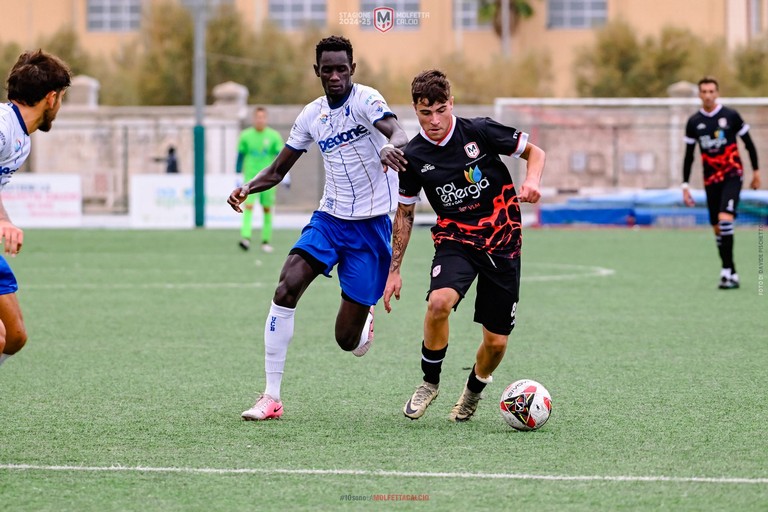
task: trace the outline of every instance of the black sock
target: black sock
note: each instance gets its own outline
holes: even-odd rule
[[[734,234],[733,222],[729,221],[719,221],[721,242],[720,249],[720,254],[722,262],[722,268],[727,269],[733,269],[734,265],[733,258]]]
[[[475,370],[475,366],[473,365],[470,375],[467,382],[467,387],[471,392],[476,393],[481,393],[487,384],[483,382],[478,379]]]
[[[440,379],[441,367],[447,351],[447,346],[439,350],[431,350],[427,348],[423,341],[422,346],[422,354],[421,367],[424,374],[424,381],[438,386]]]

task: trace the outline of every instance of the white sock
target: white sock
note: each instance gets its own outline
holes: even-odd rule
[[[292,339],[294,331],[294,319],[295,309],[282,307],[272,303],[266,322],[264,334],[266,386],[265,393],[269,395],[276,400],[280,401],[280,390],[288,347]]]
[[[724,268],[722,269],[721,270],[721,277],[730,278],[731,276],[731,269],[729,268]]]
[[[1,366],[3,362],[10,357],[11,357],[11,354],[7,354],[3,353],[1,354],[0,355],[0,364]]]
[[[368,341],[370,325],[373,320],[373,315],[369,312],[361,334],[361,338],[357,347],[358,348],[365,344]]]

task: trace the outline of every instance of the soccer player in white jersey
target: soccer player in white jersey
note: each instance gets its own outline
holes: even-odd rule
[[[6,83],[8,103],[0,105],[0,191],[6,185],[15,171],[19,169],[30,153],[30,134],[37,130],[49,131],[61,105],[62,98],[71,81],[71,74],[66,64],[56,57],[39,50],[22,54],[11,70]],[[14,275],[5,258],[0,255],[0,364],[23,347],[28,339],[16,293],[18,285]],[[4,254],[12,256],[18,255],[23,243],[23,231],[12,223],[0,199],[0,231],[4,244]]]
[[[244,420],[264,420],[282,417],[281,385],[288,347],[293,336],[295,307],[305,290],[320,274],[330,277],[331,270],[336,266],[341,288],[341,303],[335,323],[335,340],[341,348],[359,357],[367,352],[373,340],[373,307],[383,294],[391,258],[391,238],[392,226],[389,214],[396,209],[398,198],[398,172],[404,169],[405,159],[401,150],[408,142],[407,136],[382,96],[373,88],[351,82],[356,67],[351,43],[345,37],[331,36],[320,41],[316,47],[315,73],[320,79],[325,94],[306,106],[297,118],[284,147],[273,162],[246,184],[232,191],[227,201],[238,213],[247,196],[277,186],[303,153],[316,144],[323,157],[325,172],[325,187],[319,206],[285,261],[266,321],[264,337],[266,388],[253,407],[241,413]]]

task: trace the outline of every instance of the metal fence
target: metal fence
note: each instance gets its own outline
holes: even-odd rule
[[[546,150],[547,162],[543,184],[551,197],[556,195],[620,189],[651,189],[677,187],[682,180],[682,165],[685,149],[683,138],[687,120],[700,106],[698,99],[573,99],[569,100],[541,99],[498,98],[495,103],[495,116],[498,121],[530,133],[532,142]],[[768,136],[768,98],[723,98],[722,103],[737,109],[751,128],[750,133],[757,146],[762,162],[768,157],[768,148],[765,143]],[[702,188],[701,159],[696,158],[691,178],[692,187]],[[741,151],[745,167],[750,168],[747,153]],[[518,161],[510,165],[519,174],[522,168]]]

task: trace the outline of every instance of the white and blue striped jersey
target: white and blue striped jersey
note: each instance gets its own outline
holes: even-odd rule
[[[17,107],[11,103],[0,104],[0,191],[7,184],[13,174],[26,160],[30,152],[30,138],[27,132],[25,123]]]
[[[336,217],[350,220],[368,218],[391,213],[396,209],[398,200],[398,173],[391,169],[385,173],[379,154],[387,139],[373,124],[393,114],[379,92],[367,86],[354,83],[349,95],[337,105],[330,105],[326,96],[322,96],[306,106],[296,119],[285,146],[300,151],[306,151],[313,143],[317,144],[324,160],[325,176],[324,192],[318,209]]]

